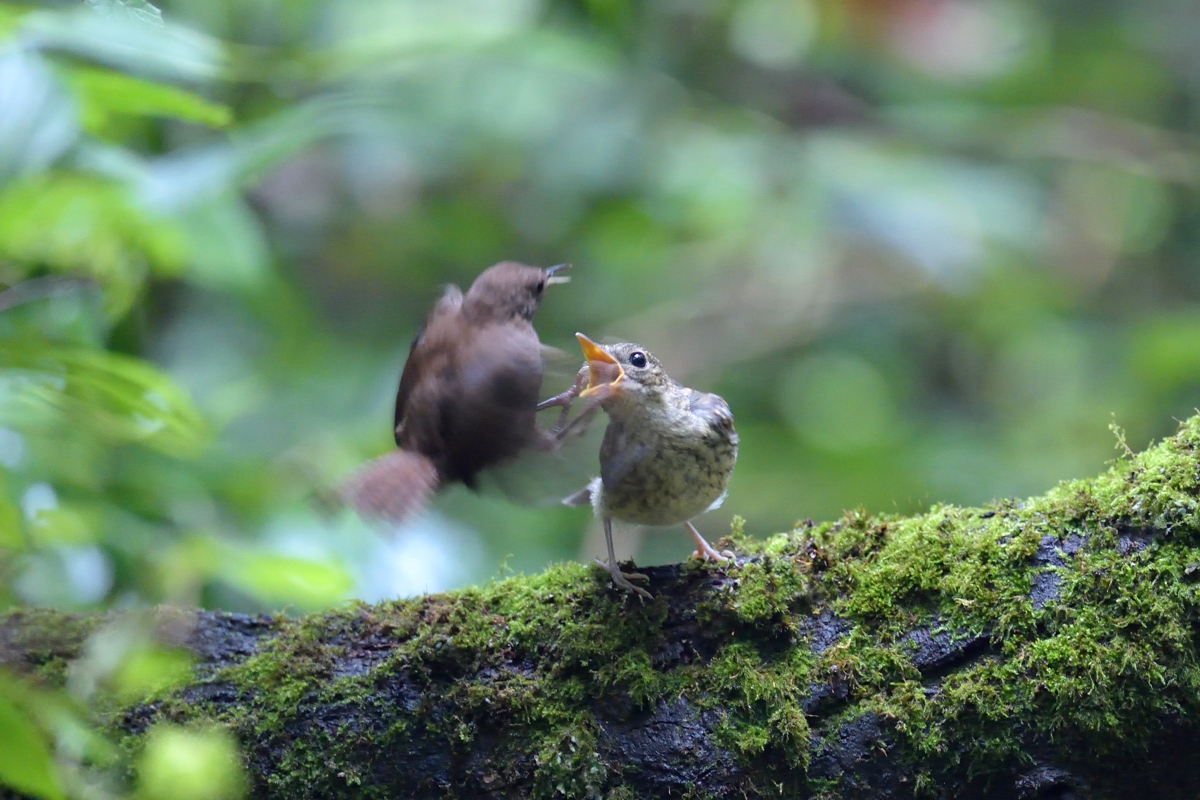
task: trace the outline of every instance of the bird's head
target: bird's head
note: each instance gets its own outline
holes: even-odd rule
[[[642,346],[632,343],[622,343],[610,345],[600,345],[581,333],[577,334],[589,371],[589,384],[580,394],[580,398],[591,398],[602,405],[613,399],[645,399],[662,393],[674,384],[658,360]]]
[[[570,267],[568,263],[542,269],[506,260],[488,268],[477,277],[464,297],[464,310],[477,319],[502,322],[511,319],[521,319],[531,321],[540,304],[544,291],[548,286],[568,282],[569,277],[556,274]]]

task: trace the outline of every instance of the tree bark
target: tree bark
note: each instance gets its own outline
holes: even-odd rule
[[[1040,497],[975,508],[940,506],[914,517],[875,517],[856,511],[833,523],[809,524],[754,544],[735,532],[736,565],[685,564],[644,569],[655,597],[645,604],[613,590],[600,570],[576,564],[453,593],[344,609],[298,618],[160,610],[158,636],[189,649],[197,659],[188,685],[116,709],[105,722],[132,743],[155,723],[224,724],[239,738],[254,798],[760,797],[1193,798],[1200,796],[1200,600],[1200,417],[1185,422],[1177,435],[1089,481],[1064,484]],[[0,662],[53,683],[92,629],[109,621],[20,609],[0,618]]]

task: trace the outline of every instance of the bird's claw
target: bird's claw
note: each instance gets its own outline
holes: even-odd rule
[[[579,427],[578,435],[582,436],[586,431],[588,424],[598,408],[598,402],[592,400],[574,420],[568,421],[572,406],[588,384],[588,371],[586,365],[577,374],[574,384],[562,392],[538,403],[535,410],[539,412],[554,407],[561,407],[558,419],[550,435],[555,442],[559,442],[565,438],[566,434]]]
[[[649,582],[649,577],[640,573],[623,573],[615,563],[608,563],[595,558],[594,563],[607,571],[615,586],[623,590],[637,595],[642,602],[646,599],[653,599],[653,595],[645,589],[634,585],[629,581],[634,580]]]
[[[698,549],[692,552],[690,558],[702,560],[708,562],[718,562],[736,559],[736,554],[730,550],[724,550],[718,551],[714,548],[706,544],[706,549],[702,550]]]
[[[535,410],[540,411],[555,407],[562,407],[567,410],[579,393],[579,388],[574,386],[557,395],[551,397],[538,403]]]
[[[554,407],[562,407],[564,415],[569,411],[570,407],[587,385],[586,367],[579,371],[573,384],[562,392],[538,403],[535,410],[542,411]]]
[[[599,405],[591,405],[583,410],[577,417],[567,422],[569,407],[565,407],[560,415],[559,422],[549,435],[556,444],[563,442],[569,433],[580,438],[585,435],[592,419],[599,410]]]
[[[718,562],[735,559],[735,554],[730,550],[718,551],[709,544],[690,521],[685,521],[684,525],[694,539],[697,548],[690,557],[708,561]]]

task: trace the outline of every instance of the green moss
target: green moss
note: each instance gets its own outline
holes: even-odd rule
[[[608,775],[607,767],[597,753],[595,731],[588,726],[570,728],[547,740],[535,759],[537,767],[534,776],[534,795],[544,797],[587,798],[600,798]]]
[[[719,698],[717,705],[727,714],[718,732],[719,741],[730,751],[739,754],[747,765],[755,764],[761,755],[773,760],[781,756],[789,767],[802,769],[807,766],[809,757],[809,725],[798,701],[807,694],[813,671],[814,658],[807,648],[789,647],[783,657],[764,657],[753,644],[739,642],[724,646],[700,677],[708,698]]]
[[[829,579],[839,587],[835,610],[858,624],[848,638],[823,656],[817,669],[834,668],[853,683],[860,706],[890,721],[914,763],[956,766],[961,760],[980,773],[1015,758],[1020,749],[1010,723],[1017,720],[1037,728],[1046,741],[1081,741],[1104,752],[1118,752],[1144,736],[1146,727],[1176,709],[1196,710],[1198,675],[1192,629],[1197,616],[1195,588],[1179,580],[1200,558],[1194,544],[1200,521],[1196,513],[1198,423],[1194,418],[1174,438],[1114,467],[1097,481],[1068,483],[1025,503],[1005,503],[984,511],[942,506],[915,518],[867,522],[857,514],[824,531],[820,541],[836,564]],[[932,692],[907,660],[896,638],[923,624],[951,631],[988,634],[995,654],[947,676]],[[1060,581],[1057,600],[1036,611],[1030,599],[1032,560],[1044,536],[1055,542],[1072,533],[1086,535],[1086,546],[1063,567],[1051,567]],[[1142,526],[1163,530],[1169,538],[1140,549],[1119,546],[1117,530]]]
[[[613,789],[605,795],[605,800],[638,800],[639,796],[633,789],[627,786],[620,786]]]
[[[0,632],[3,632],[4,644],[9,651],[22,654],[22,669],[48,685],[64,686],[69,663],[78,657],[88,636],[108,619],[102,615],[65,614],[51,609],[21,608],[0,613]]]
[[[752,626],[787,625],[791,617],[807,604],[809,587],[807,577],[803,571],[796,569],[794,558],[787,557],[787,550],[779,547],[780,555],[765,555],[759,560],[746,563],[732,573],[738,578],[738,592],[728,601],[739,623]]]

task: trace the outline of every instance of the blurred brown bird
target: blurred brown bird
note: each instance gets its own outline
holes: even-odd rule
[[[610,419],[600,449],[600,477],[562,502],[570,506],[590,503],[604,524],[609,560],[595,562],[607,570],[616,586],[645,598],[651,593],[630,583],[631,579],[647,580],[643,574],[621,572],[614,556],[611,524],[613,519],[649,525],[683,524],[697,543],[693,556],[716,561],[734,557],[730,551],[718,552],[705,541],[690,520],[722,503],[737,456],[738,438],[728,404],[718,395],[696,391],[674,382],[653,355],[639,345],[628,343],[600,346],[582,334],[577,334],[587,362],[588,383],[577,396],[603,408]]]
[[[473,489],[479,472],[512,458],[530,446],[551,446],[552,439],[534,424],[543,374],[542,347],[531,322],[547,287],[570,279],[556,274],[571,265],[564,264],[542,269],[513,262],[500,262],[481,273],[465,294],[450,284],[415,336],[399,383],[394,420],[397,449],[365,465],[338,488],[341,498],[365,517],[396,523],[421,508],[438,489],[458,481]]]

